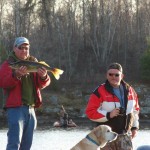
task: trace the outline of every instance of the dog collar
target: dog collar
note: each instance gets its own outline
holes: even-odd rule
[[[99,146],[99,144],[89,136],[87,134],[86,138],[90,141],[98,146]]]

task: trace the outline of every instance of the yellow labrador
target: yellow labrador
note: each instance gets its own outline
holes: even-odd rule
[[[99,147],[101,148],[105,146],[107,142],[110,142],[116,139],[117,137],[117,133],[113,132],[112,131],[110,127],[106,125],[99,125],[99,126],[95,128],[83,139],[73,147],[72,146],[71,150],[97,150],[98,146]]]

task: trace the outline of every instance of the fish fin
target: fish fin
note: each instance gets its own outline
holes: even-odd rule
[[[64,71],[60,69],[56,68],[53,68],[53,70],[50,70],[54,76],[57,80],[59,79],[61,74],[63,74]]]
[[[47,66],[50,67],[46,62],[42,61],[39,61],[41,62],[37,62],[39,63]]]

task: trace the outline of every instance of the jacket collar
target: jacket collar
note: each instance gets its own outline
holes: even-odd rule
[[[127,107],[128,97],[127,98],[128,94],[130,85],[123,80],[121,80],[121,83],[123,87],[124,91],[124,97],[125,103],[125,107]],[[107,79],[105,83],[105,88],[107,91],[113,95],[115,95],[113,89],[113,88],[108,81]]]
[[[106,80],[105,85],[106,90],[112,94],[114,95],[113,88],[110,84],[108,80]],[[128,94],[129,88],[129,84],[127,83],[123,80],[121,80],[121,84],[123,85],[124,91],[126,91]]]

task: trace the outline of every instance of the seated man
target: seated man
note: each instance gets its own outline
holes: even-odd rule
[[[68,113],[65,113],[67,112],[63,110],[65,109],[61,109],[59,115],[60,116],[59,121],[54,122],[53,126],[56,127],[65,127],[63,128],[70,127],[76,127],[77,126],[73,121],[72,119],[68,118]]]
[[[75,121],[74,123],[72,119],[69,119],[68,123],[68,127],[77,127],[77,125],[75,123]]]

